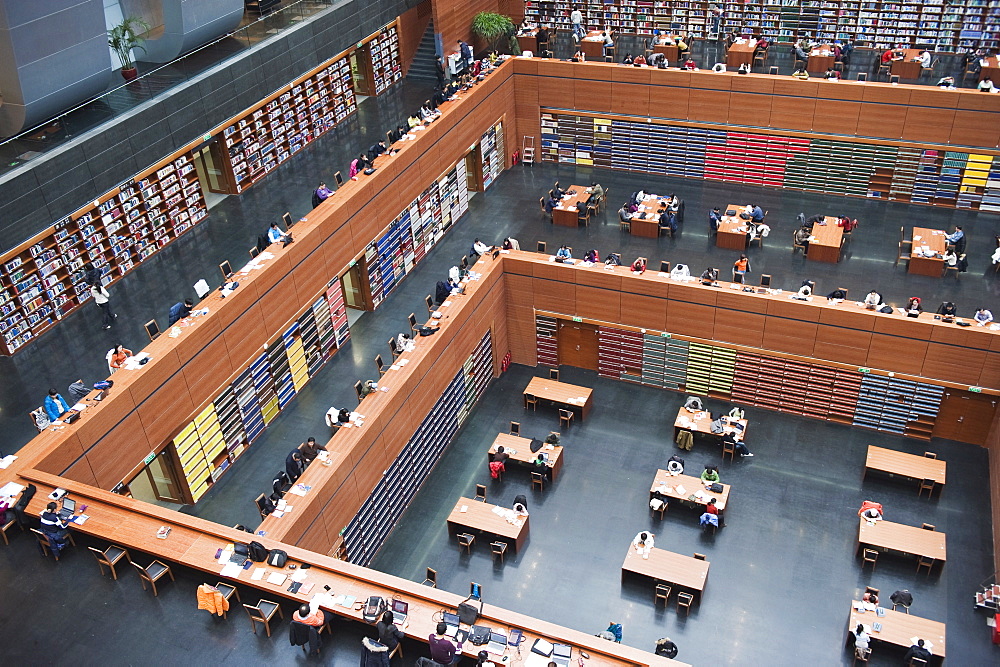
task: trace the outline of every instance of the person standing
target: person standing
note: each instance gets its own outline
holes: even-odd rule
[[[443,60],[440,55],[435,57],[435,73],[437,80],[437,86],[443,88],[445,79],[445,68]]]
[[[106,330],[110,329],[113,321],[118,316],[113,313],[109,302],[110,294],[104,286],[100,285],[95,285],[91,287],[91,292],[96,304],[102,310],[102,328]]]
[[[746,254],[741,254],[739,258],[734,262],[733,269],[733,282],[743,284],[745,274],[751,270]]]
[[[462,69],[463,73],[468,69],[473,59],[473,53],[471,48],[467,43],[462,40],[458,40],[459,50],[462,62]]]
[[[304,467],[303,457],[297,448],[291,451],[286,457],[285,465],[286,473],[290,481],[294,483],[302,474]]]
[[[574,41],[578,42],[583,36],[583,32],[582,23],[583,19],[582,14],[578,7],[575,7],[571,13],[570,19],[573,27]]]
[[[102,272],[90,262],[88,262],[84,265],[85,273],[85,280],[88,285],[92,286],[99,285]]]

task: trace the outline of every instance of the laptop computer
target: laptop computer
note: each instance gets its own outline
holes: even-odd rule
[[[553,648],[552,661],[556,663],[559,667],[568,667],[572,654],[572,647],[564,644],[554,644]]]
[[[240,565],[244,565],[249,558],[249,545],[245,543],[237,543],[234,544],[234,553],[230,558],[230,562]]]
[[[444,636],[446,636],[454,638],[459,628],[460,621],[458,614],[447,612],[443,613],[442,621],[446,624],[447,628]]]
[[[489,653],[496,655],[502,655],[505,653],[507,646],[507,638],[504,634],[496,632],[491,632],[490,639],[486,648]]]
[[[393,623],[397,625],[402,625],[406,622],[408,614],[408,603],[401,600],[393,600],[391,610],[393,614]]]
[[[64,521],[70,519],[75,513],[76,501],[64,496],[62,500],[62,506],[59,512],[59,517]]]

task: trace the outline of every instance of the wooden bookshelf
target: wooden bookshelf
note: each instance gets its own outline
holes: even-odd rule
[[[368,44],[370,50],[374,83],[374,91],[377,96],[402,79],[403,74],[400,56],[397,23],[395,21],[377,34]]]

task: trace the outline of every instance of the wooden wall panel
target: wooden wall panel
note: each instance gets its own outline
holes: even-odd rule
[[[718,310],[714,321],[714,339],[716,340],[754,347],[762,347],[766,317],[762,314],[740,312],[736,313]]]
[[[951,133],[951,128],[956,112],[952,109],[932,109],[920,107],[908,107],[902,133],[903,140],[918,140],[945,143],[949,140]]]
[[[982,368],[987,358],[987,351],[964,348],[956,348],[950,345],[930,342],[927,347],[921,370],[922,375],[943,380],[965,384],[972,386],[979,384]]]
[[[1000,124],[995,123],[995,114],[991,113],[965,110],[956,110],[949,135],[949,142],[956,145],[977,146],[995,148],[1000,144]]]
[[[155,445],[141,434],[148,431],[136,413],[131,413],[126,417],[118,428],[96,442],[88,451],[86,457],[99,487],[110,490],[125,478],[145,456],[155,449]],[[171,401],[164,401],[161,405],[164,417],[172,414]],[[172,404],[190,405],[190,400],[186,395],[182,395]],[[189,408],[184,414],[191,413]],[[175,420],[177,412],[171,420]]]
[[[650,109],[650,97],[651,87],[619,82],[613,82],[611,86],[611,112],[619,114],[626,114],[642,116],[652,116]]]
[[[818,132],[844,134],[855,134],[857,128],[861,107],[859,102],[828,100],[821,100],[816,103],[812,130]]]
[[[577,79],[574,83],[573,96],[566,101],[574,100],[575,108],[588,109],[599,112],[611,112],[611,100],[608,94],[608,82],[594,81]]]
[[[638,327],[646,327],[661,331],[667,330],[667,300],[660,298],[624,292],[621,296],[621,324]]]
[[[37,462],[34,467],[45,472],[57,475],[61,475],[78,461],[84,457],[84,449],[78,435],[74,433],[65,439],[61,447],[55,448]]]
[[[772,98],[771,111],[771,118],[783,128],[787,129],[808,131],[812,129],[816,101],[812,98],[788,97],[776,97]]]
[[[621,292],[612,290],[578,285],[576,289],[576,308],[574,312],[577,316],[589,319],[596,319],[609,322],[621,322],[622,308]]]
[[[95,487],[100,487],[97,478],[94,474],[89,462],[86,458],[79,460],[62,475],[62,477],[89,485]]]
[[[764,329],[763,347],[767,349],[795,354],[803,356],[814,356],[814,347],[818,325],[812,322],[806,322],[784,319],[767,318]]]
[[[237,369],[233,367],[224,336],[220,336],[206,346],[202,352],[185,365],[181,372],[187,385],[188,391],[196,395],[200,393],[197,389],[217,386],[220,379],[232,377]],[[229,332],[231,337],[236,332]]]
[[[927,350],[928,343],[924,341],[903,339],[897,337],[875,333],[872,338],[866,366],[892,370],[896,372],[918,375],[922,372],[923,360]]]
[[[417,6],[410,9],[399,16],[397,27],[400,57],[402,64],[404,77],[408,71],[421,40],[432,16],[431,0],[426,0]]]
[[[856,331],[846,332],[838,327],[819,325],[817,329],[816,340],[812,354],[818,358],[830,361],[855,365],[861,367],[866,366],[868,359],[868,353],[871,342],[871,333],[863,331]]]
[[[659,86],[649,86],[649,117],[687,118],[692,113],[698,113],[688,109],[693,104],[691,96],[694,91],[685,88],[678,88]]]
[[[866,103],[862,105],[858,119],[857,136],[874,137],[882,137],[892,139],[898,139],[902,137],[903,127],[905,120],[905,108],[882,104]]]
[[[690,89],[688,119],[696,119],[710,122],[727,123],[729,117],[730,91],[707,90],[694,88]]]
[[[713,306],[692,303],[678,302],[672,302],[668,305],[666,328],[668,332],[711,339],[713,336],[716,310]]]
[[[981,368],[979,380],[975,384],[979,386],[992,387],[1000,386],[1000,353],[987,352]]]
[[[749,93],[732,92],[730,96],[730,104],[728,112],[728,123],[732,124],[765,127],[770,126],[771,122],[772,96]]]
[[[435,31],[441,36],[441,42],[446,55],[458,51],[457,40],[463,40],[473,46],[474,42],[471,27],[473,18],[480,12],[499,12],[499,0],[434,0],[433,5],[433,10]],[[477,45],[476,49],[484,49],[485,45]]]

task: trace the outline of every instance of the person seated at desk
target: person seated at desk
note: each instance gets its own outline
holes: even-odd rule
[[[990,77],[985,77],[979,82],[978,87],[979,92],[985,92],[989,93],[996,92],[996,89]]]
[[[794,232],[794,241],[795,245],[802,245],[807,253],[808,251],[809,240],[811,237],[811,228],[806,226],[802,226]]]
[[[394,613],[390,610],[385,610],[376,626],[379,643],[386,647],[389,653],[395,650],[399,643],[404,639],[405,635],[394,623]]]
[[[601,36],[601,41],[603,42],[602,51],[605,56],[608,48],[614,48],[614,42],[612,38],[606,31],[602,31]]]
[[[568,245],[562,245],[557,251],[555,255],[556,261],[564,261],[568,259],[572,259],[572,256],[570,248]]]
[[[720,477],[716,466],[706,465],[700,477],[702,482],[708,484],[716,483],[720,481]]]
[[[550,193],[555,199],[560,199],[566,195],[567,191],[561,190],[559,181],[555,181],[553,188]]]
[[[452,288],[450,281],[443,280],[437,282],[435,288],[435,303],[441,304],[449,298]]]
[[[59,554],[66,545],[69,538],[69,523],[60,517],[58,506],[57,502],[49,502],[46,506],[46,510],[41,513],[40,518],[40,530],[47,537],[50,544],[50,548],[54,556],[58,558]]]
[[[630,267],[631,272],[635,274],[641,274],[645,272],[647,265],[646,259],[641,257],[637,257]]]
[[[111,369],[116,370],[121,368],[127,359],[133,355],[133,352],[119,343],[112,349],[110,358],[109,359],[109,365]]]
[[[298,449],[307,465],[317,458],[320,451],[327,451],[325,445],[319,445],[314,437],[309,437],[307,440],[299,445]]]
[[[755,44],[755,55],[761,51],[768,49],[771,43],[761,34]]]
[[[330,197],[334,192],[328,188],[324,182],[320,182],[316,190],[314,191],[316,200],[320,203]]]
[[[48,417],[50,422],[54,422],[59,419],[62,415],[69,411],[70,407],[62,396],[54,389],[49,389],[48,394],[43,403],[45,412]]]
[[[801,68],[794,70],[791,76],[798,79],[805,80],[810,78],[808,72]]]
[[[169,310],[168,317],[168,326],[171,326],[180,320],[189,316],[193,308],[193,301],[190,299],[186,299],[182,302],[175,303]]]
[[[883,509],[882,504],[873,502],[874,501],[864,500],[858,512],[859,517],[866,520],[868,523],[873,524],[883,519]]]
[[[802,45],[797,43],[792,48],[792,52],[796,60],[803,61],[803,62],[808,61],[809,56],[803,48]]]
[[[638,553],[646,557],[654,547],[654,534],[647,531],[640,531],[633,540],[632,545]]]
[[[586,254],[584,258],[584,262],[595,264],[600,262],[600,255],[597,249],[590,249]]]
[[[686,57],[691,55],[689,46],[681,37],[677,37],[674,41],[675,45],[678,49],[679,55],[681,57]]]
[[[840,216],[837,225],[842,228],[844,232],[849,233],[856,229],[858,225],[858,221],[856,219],[852,219],[848,216]]]
[[[834,290],[830,293],[825,296],[830,301],[844,301],[847,297],[847,293],[839,288]]]
[[[276,222],[269,225],[268,235],[269,243],[274,244],[280,242],[282,243],[283,247],[293,242],[293,238],[291,234],[283,231],[279,228]]]
[[[910,313],[916,312],[918,314],[923,312],[920,298],[915,296],[909,298],[905,307],[905,310]]]
[[[476,238],[473,243],[470,249],[470,255],[474,255],[481,256],[488,253],[492,251],[492,247],[488,246],[484,243],[478,238]]]
[[[632,54],[629,51],[624,57],[622,61],[623,66],[624,65],[632,65],[634,61]]]
[[[882,295],[873,289],[866,296],[863,301],[864,306],[869,310],[874,310],[881,306],[883,302],[882,299]]]
[[[859,623],[854,630],[853,633],[855,640],[855,647],[859,649],[868,649],[870,644],[870,638],[869,629],[863,624]]]
[[[68,386],[68,395],[71,401],[75,404],[85,399],[92,389],[84,383],[81,378]]]
[[[835,80],[839,81],[841,79],[841,75],[839,71],[829,68],[824,75],[824,79],[831,80]]]
[[[703,285],[714,285],[719,276],[719,269],[712,267],[707,267],[700,277],[701,281]]]
[[[964,237],[964,232],[961,226],[956,226],[954,232],[950,234],[945,237],[946,242],[950,244],[958,244]]]
[[[547,479],[551,480],[551,466],[549,465],[544,453],[539,452],[535,460],[533,461],[534,471],[542,474]]]
[[[654,53],[649,56],[647,63],[651,67],[661,68],[665,69],[668,65],[668,62],[664,53]]]
[[[919,62],[922,68],[930,68],[932,60],[930,52],[926,50],[923,50],[913,59],[915,62]]]
[[[440,622],[436,625],[435,632],[428,637],[428,642],[432,660],[440,665],[450,665],[458,662],[461,658],[461,644],[455,645],[446,637],[447,627],[446,623]]]
[[[679,475],[684,473],[684,459],[677,455],[672,455],[667,462],[667,472],[672,475]]]
[[[741,440],[739,440],[734,432],[730,432],[723,435],[722,442],[725,444],[731,444],[734,446],[736,453],[745,458],[754,456],[745,443]]]
[[[657,211],[658,219],[658,225],[660,229],[668,229],[673,235],[677,230],[676,214],[666,206],[665,202],[661,201],[660,203],[660,207]]]
[[[717,506],[717,498],[712,497],[706,505],[705,508],[705,512],[710,514],[719,515],[719,510]]]
[[[373,163],[376,158],[386,153],[387,151],[387,147],[385,141],[379,141],[370,147],[367,152],[367,157],[368,161]]]
[[[585,55],[582,51],[578,49],[574,54],[571,59],[572,62],[585,62]]]
[[[753,204],[749,212],[751,216],[751,220],[756,223],[763,223],[765,216],[765,214],[762,208],[757,204]]]
[[[522,494],[515,496],[512,506],[512,509],[520,516],[528,516],[527,502],[526,497]]]
[[[929,662],[933,656],[931,652],[925,648],[925,643],[923,639],[918,639],[916,644],[910,646],[908,651],[904,656],[904,664],[910,665],[913,658],[917,658],[927,662]]]
[[[937,87],[945,89],[952,90],[956,89],[954,77],[943,77],[936,83]]]
[[[689,56],[684,62],[680,69],[691,71],[697,70],[697,66],[695,61]]]
[[[493,461],[497,462],[504,463],[509,459],[509,455],[505,449],[503,445],[498,445],[495,452],[493,456]]]
[[[993,321],[993,317],[992,312],[985,308],[981,307],[975,312],[974,318],[978,326],[984,326],[989,323]]]
[[[332,406],[325,415],[324,419],[327,426],[332,428],[336,426],[338,427],[349,422],[351,412],[345,408],[346,409],[338,409]]]
[[[751,269],[748,258],[745,254],[741,254],[737,260],[733,263],[733,282],[743,284],[745,275],[751,271]]]
[[[633,60],[633,66],[643,66],[647,64],[646,59],[644,55],[640,53]]]
[[[670,638],[665,637],[657,640],[654,653],[658,656],[674,659],[678,654],[678,646]]]
[[[295,482],[301,475],[304,469],[304,459],[298,448],[294,449],[286,456],[285,465],[286,474],[291,482]]]

